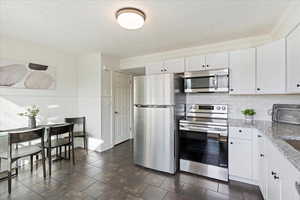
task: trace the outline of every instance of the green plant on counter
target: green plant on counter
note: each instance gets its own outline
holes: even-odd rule
[[[256,113],[254,109],[246,109],[242,111],[242,114],[250,116],[254,116]]]
[[[33,106],[28,107],[25,112],[21,113],[19,113],[17,114],[21,116],[32,117],[36,117],[38,114],[40,110],[39,109],[36,105],[31,105]]]

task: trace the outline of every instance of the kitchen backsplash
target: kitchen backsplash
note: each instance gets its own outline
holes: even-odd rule
[[[218,93],[212,94],[187,94],[187,103],[190,104],[228,104],[229,108],[229,118],[234,119],[242,119],[245,117],[241,114],[241,110],[248,108],[253,108],[256,112],[255,119],[260,120],[266,120],[271,121],[271,110],[273,104],[300,104],[300,95],[233,95]]]

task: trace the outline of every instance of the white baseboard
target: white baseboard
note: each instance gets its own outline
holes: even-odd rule
[[[249,184],[254,185],[258,185],[257,182],[251,179],[244,178],[235,176],[229,175],[229,180],[239,181],[240,182]]]
[[[109,145],[111,144],[106,144],[103,140],[95,138],[93,138],[89,137],[88,140],[88,146],[89,150],[100,152],[106,151],[107,150],[113,147],[114,146]]]

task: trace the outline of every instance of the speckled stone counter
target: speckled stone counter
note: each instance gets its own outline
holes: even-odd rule
[[[300,125],[293,125],[280,123],[276,123],[269,121],[254,120],[253,123],[246,123],[245,120],[239,119],[229,119],[229,127],[253,128],[254,128],[258,130],[266,136],[290,162],[294,165],[294,167],[300,171],[300,151],[297,150],[286,142],[284,139],[287,139],[300,140]]]

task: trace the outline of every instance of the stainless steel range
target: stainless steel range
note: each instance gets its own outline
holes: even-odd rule
[[[188,172],[224,181],[228,181],[228,114],[227,105],[194,104],[192,105],[186,105],[186,117],[184,120],[180,120],[179,135],[179,145],[180,171]]]

